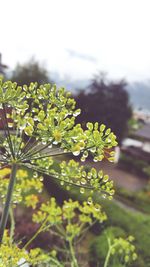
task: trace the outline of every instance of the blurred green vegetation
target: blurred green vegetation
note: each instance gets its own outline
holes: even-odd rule
[[[143,189],[138,191],[132,192],[124,188],[117,188],[115,196],[115,198],[124,203],[128,205],[129,206],[131,206],[138,210],[143,212],[144,213],[150,214],[150,186],[149,184]]]
[[[100,202],[102,205],[108,217],[108,219],[106,222],[106,226],[116,226],[122,228],[126,233],[134,236],[135,238],[135,243],[138,253],[140,257],[140,261],[144,261],[144,265],[138,265],[141,267],[149,267],[150,265],[150,256],[149,252],[150,244],[150,216],[140,213],[132,211],[126,209],[121,207],[117,204],[112,201],[111,202],[106,200],[101,200]]]
[[[108,241],[107,239],[109,235],[110,240],[113,240],[115,238],[120,238],[120,237],[125,239],[126,238],[126,234],[124,230],[119,227],[109,226],[111,227],[107,227],[99,236],[94,238],[91,243],[90,248],[90,262],[91,266],[104,266],[105,259],[108,252],[109,247],[108,245]],[[123,261],[123,259],[122,255],[118,255],[118,251],[115,252],[110,258],[109,266],[118,267],[123,267],[124,265],[125,264],[121,263],[121,257]],[[131,266],[130,263],[129,266]],[[137,264],[137,261],[136,262]]]
[[[26,84],[28,85],[32,82],[37,82],[38,84],[42,84],[50,82],[52,80],[49,78],[49,74],[46,68],[39,63],[35,58],[30,58],[26,63],[22,64],[17,64],[14,69],[10,78],[12,82],[17,82],[18,85],[22,85]]]
[[[136,262],[131,265],[131,267],[150,267],[150,256],[149,252],[150,244],[150,215],[145,214],[140,212],[131,210],[124,207],[120,207],[118,202],[112,201],[107,200],[95,195],[95,201],[101,204],[108,217],[107,221],[103,224],[97,224],[92,227],[92,231],[97,238],[95,242],[97,243],[92,246],[99,246],[96,249],[97,255],[95,251],[93,255],[93,249],[91,245],[90,252],[91,258],[95,258],[95,260],[99,261],[100,254],[99,247],[103,250],[102,254],[102,258],[106,247],[101,240],[102,231],[109,227],[116,227],[120,229],[121,233],[125,233],[126,236],[131,235],[135,236],[135,245],[137,249],[138,258]],[[52,181],[50,177],[46,177],[46,187],[50,194],[56,197],[59,203],[62,203],[64,199],[68,199],[70,197],[74,199],[79,199],[77,200],[82,201],[86,198],[86,194],[79,194],[76,188],[67,192],[64,187],[53,181]],[[147,203],[147,206],[145,206],[145,212],[149,212],[149,201],[150,200],[146,199]],[[114,267],[122,267],[122,265],[111,265]],[[146,204],[142,204],[142,195],[141,197],[141,207]],[[97,265],[92,265],[90,266],[94,267]],[[118,262],[114,264],[119,264]],[[139,201],[140,203],[140,198]]]
[[[150,167],[148,162],[138,159],[134,158],[127,154],[123,153],[122,152],[120,158],[119,163],[120,167],[135,174],[148,178],[150,178]],[[141,178],[142,180],[142,177]]]

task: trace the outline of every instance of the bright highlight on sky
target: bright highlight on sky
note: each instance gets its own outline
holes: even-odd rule
[[[0,0],[0,7],[1,11],[0,20],[0,51],[3,56],[3,62],[9,66],[10,70],[14,68],[17,62],[23,63],[27,61],[33,56],[42,63],[49,71],[58,72],[62,77],[67,75],[74,79],[90,78],[99,71],[106,71],[113,79],[126,78],[130,81],[139,80],[150,79],[150,0],[12,0]]]

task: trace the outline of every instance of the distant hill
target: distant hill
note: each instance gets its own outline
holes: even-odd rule
[[[126,89],[129,94],[130,100],[130,102],[134,109],[139,109],[146,110],[150,111],[150,81],[146,81],[148,82],[134,82],[127,85]],[[61,76],[56,72],[57,73],[53,73],[52,78],[57,84],[58,86],[62,86],[71,91],[75,93],[77,93],[79,89],[80,90],[85,88],[89,85],[90,81],[90,80],[83,79],[75,80],[72,79],[68,76],[61,78]]]

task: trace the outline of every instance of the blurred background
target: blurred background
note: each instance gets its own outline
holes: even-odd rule
[[[77,102],[77,106],[83,111],[76,121],[85,127],[87,121],[103,123],[112,129],[117,136],[119,146],[116,149],[116,155],[115,164],[104,162],[94,164],[97,169],[103,168],[115,182],[116,193],[114,201],[108,203],[103,200],[106,212],[108,216],[108,225],[119,227],[126,232],[135,236],[139,254],[139,260],[134,267],[150,266],[149,250],[150,244],[149,238],[150,220],[150,94],[150,38],[149,34],[150,20],[149,12],[150,8],[150,1],[146,0],[115,0],[111,1],[93,0],[72,1],[30,0],[15,1],[4,0],[0,2],[1,11],[0,20],[1,29],[0,33],[0,74],[4,75],[5,79],[10,79],[21,85],[33,82],[43,83],[52,82],[71,91]],[[54,185],[54,190],[49,193],[57,196],[57,192],[61,189]],[[89,159],[87,163],[90,167],[94,163]],[[62,199],[66,197],[65,193],[61,192]],[[100,228],[93,230],[100,234]]]

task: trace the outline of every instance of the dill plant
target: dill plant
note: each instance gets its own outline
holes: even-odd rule
[[[88,123],[86,125],[86,130],[83,130],[80,124],[76,124],[75,118],[80,114],[80,110],[75,107],[75,101],[64,88],[58,88],[54,85],[49,84],[39,85],[31,82],[30,86],[19,86],[14,82],[8,81],[4,82],[0,78],[0,122],[2,129],[0,136],[0,165],[2,176],[0,173],[0,184],[1,201],[3,204],[3,209],[0,224],[0,266],[20,266],[24,264],[18,262],[23,258],[25,262],[33,266],[56,266],[61,267],[66,265],[58,260],[55,251],[47,253],[38,248],[26,252],[27,247],[36,237],[40,232],[50,230],[61,237],[69,245],[69,255],[65,259],[71,261],[71,266],[76,267],[78,264],[73,247],[76,236],[80,237],[81,233],[86,229],[86,225],[92,225],[93,219],[102,222],[106,219],[106,214],[101,210],[101,206],[94,203],[92,197],[96,191],[100,196],[107,197],[111,199],[114,193],[113,184],[108,175],[104,174],[102,170],[98,171],[94,168],[88,170],[81,164],[91,155],[94,161],[102,161],[105,157],[112,163],[114,159],[114,151],[111,149],[117,145],[116,136],[108,129],[103,125]],[[38,199],[37,194],[42,191],[42,174],[45,174],[56,179],[61,185],[66,187],[67,190],[74,186],[78,188],[81,194],[85,192],[88,194],[87,201],[81,205],[78,201],[73,202],[72,200],[65,202],[61,208],[57,205],[55,199],[50,199],[50,202],[41,205],[39,209],[33,216],[33,221],[40,224],[39,230],[35,234],[21,250],[14,242],[14,232],[15,224],[13,212],[14,205],[22,203],[35,209]],[[73,159],[66,161],[59,161],[59,156],[67,155],[80,156],[80,164]],[[9,214],[10,214],[11,226],[10,231],[5,230]],[[32,171],[32,178],[27,175],[28,169]],[[54,168],[55,159],[60,168]],[[9,178],[3,179],[4,174],[10,174]],[[77,221],[75,223],[76,210],[78,211]]]

